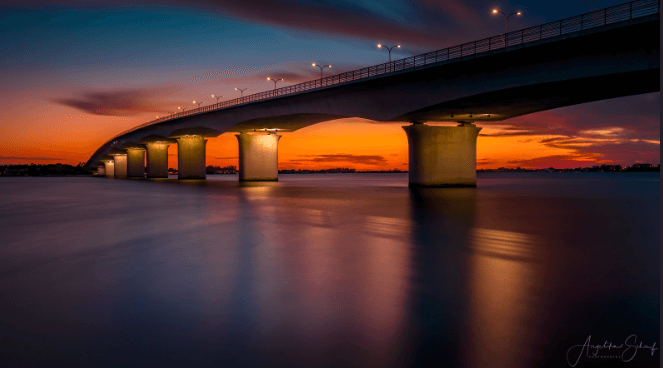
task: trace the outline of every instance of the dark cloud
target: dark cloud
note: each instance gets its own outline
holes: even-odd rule
[[[565,107],[518,117],[504,122],[481,123],[480,125],[490,127],[491,125],[508,126],[493,134],[482,134],[482,136],[528,136],[545,135],[575,137],[596,137],[600,136],[627,139],[637,139],[660,140],[660,92],[646,94],[605,100]]]
[[[511,160],[510,164],[528,167],[542,167],[541,165],[560,167],[575,167],[582,163],[616,163],[624,165],[630,165],[636,162],[660,163],[660,93],[656,92],[571,106],[527,115],[502,122],[480,123],[486,127],[500,130],[493,133],[479,134],[484,137],[520,137],[539,143],[552,149],[563,149],[570,153],[566,155],[558,155],[542,157],[530,160]]]
[[[85,112],[97,115],[116,116],[130,116],[148,112],[153,113],[166,112],[169,108],[172,109],[173,104],[163,101],[154,101],[166,91],[162,90],[138,89],[130,89],[110,92],[82,92],[79,97],[52,99],[50,101],[63,105],[75,108]]]
[[[450,6],[439,6],[436,2],[426,1],[410,2],[402,1],[386,2],[375,8],[372,3],[352,2],[331,2],[296,0],[279,1],[267,0],[227,0],[221,1],[199,0],[188,2],[193,6],[252,21],[319,33],[340,35],[382,42],[405,42],[422,46],[439,45],[450,38],[450,32],[455,26],[469,31],[473,25],[478,25],[478,18],[474,12],[470,11],[458,0],[445,0]]]
[[[346,36],[374,42],[397,43],[405,43],[412,47],[448,46],[470,40],[486,28],[485,24],[490,16],[488,9],[490,4],[479,6],[466,0],[421,0],[413,1],[397,0],[385,2],[361,1],[332,2],[304,0],[189,0],[185,2],[177,0],[117,0],[111,1],[73,0],[39,0],[18,4],[14,1],[0,0],[0,6],[19,8],[42,8],[52,6],[86,8],[127,8],[139,6],[160,6],[193,8],[254,22],[321,34]],[[477,9],[483,13],[477,13]]]
[[[552,137],[554,138],[549,138],[540,140],[539,143],[551,143],[563,141],[568,140],[568,137]]]
[[[488,127],[495,126],[499,128],[499,132],[480,134],[487,137],[520,136],[539,136],[544,135],[551,136],[540,141],[546,143],[559,142],[565,138],[607,138],[630,139],[659,140],[660,136],[660,92],[647,94],[618,98],[560,108],[527,115],[500,122],[488,122],[479,124]]]
[[[320,77],[320,69],[310,64],[317,61],[313,60],[310,62],[301,62],[275,66],[270,65],[250,68],[239,68],[232,72],[228,72],[228,69],[222,69],[218,71],[209,72],[201,76],[194,77],[193,82],[216,83],[221,82],[228,85],[241,84],[261,84],[268,85],[267,77],[277,79],[281,78],[285,81],[276,83],[278,88],[291,84],[296,84],[317,79]],[[363,66],[353,63],[338,62],[333,64],[331,69],[325,68],[323,71],[323,76],[327,76],[361,68]],[[245,91],[245,95],[249,93]]]
[[[327,155],[306,155],[305,158],[290,160],[287,162],[294,164],[313,162],[320,163],[343,162],[356,164],[375,165],[388,163],[387,161],[383,156],[377,155],[364,155],[342,154],[329,154]]]
[[[491,165],[498,164],[499,162],[499,161],[487,158],[478,158],[477,161],[477,166],[486,165]]]
[[[576,167],[580,167],[595,163],[609,163],[612,161],[603,159],[601,155],[595,154],[591,155],[573,154],[566,155],[552,155],[528,159],[514,160],[508,161],[509,165],[525,167],[525,168],[532,167],[541,167],[543,166],[559,168]]]

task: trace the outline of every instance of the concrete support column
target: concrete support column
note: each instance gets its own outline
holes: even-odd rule
[[[147,163],[146,165],[148,178],[168,178],[168,150],[169,144],[165,143],[146,143],[147,151]]]
[[[239,147],[239,181],[278,181],[278,142],[281,136],[275,134],[259,135],[250,135],[246,133],[242,133],[237,136]]]
[[[127,152],[127,177],[138,177],[142,178],[145,177],[145,149],[136,147],[126,148]]]
[[[105,170],[105,176],[108,177],[114,177],[114,161],[112,160],[107,160],[103,162]]]
[[[103,165],[101,165],[97,167],[98,171],[97,169],[98,176],[105,176],[106,174],[105,166]]]
[[[206,141],[202,135],[188,135],[177,138],[178,150],[178,179],[206,179]]]
[[[408,137],[409,167],[409,187],[416,187],[476,186],[476,145],[478,134],[481,129],[471,124],[462,124],[456,127],[442,126],[429,126],[418,122],[412,125],[403,127]]]
[[[127,155],[125,154],[116,154],[118,155],[113,155],[114,157],[114,163],[115,169],[114,167],[115,175],[113,176],[120,178],[126,178],[127,176]]]

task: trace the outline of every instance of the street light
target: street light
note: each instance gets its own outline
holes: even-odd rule
[[[188,107],[178,107],[179,110],[182,110],[182,112],[185,112],[187,108]]]
[[[283,78],[275,79],[270,78],[272,77],[267,77],[267,80],[270,81],[274,82],[274,90],[276,90],[276,86],[277,82],[281,81],[285,81],[284,80]]]
[[[239,90],[241,94],[241,98],[243,96],[243,92],[248,89],[246,88],[242,89],[238,88],[234,88],[235,90]]]
[[[199,109],[204,102],[196,102],[195,100],[191,103],[196,104],[198,104]]]
[[[495,8],[492,12],[494,14],[496,14],[500,13],[505,16],[506,20],[506,32],[508,35],[509,31],[509,18],[514,15],[520,16],[522,13],[519,11],[508,15],[503,12],[496,9]],[[505,43],[505,47],[507,44],[507,38],[506,33],[504,37]]]
[[[321,76],[320,78],[322,81],[323,77],[323,69],[327,67],[330,68],[333,66],[329,65],[319,65],[315,63],[314,62],[311,66],[320,68]]]
[[[387,49],[387,50],[389,54],[389,62],[391,62],[391,52],[393,48],[401,48],[401,46],[399,45],[392,46],[390,47],[380,44],[378,44],[377,47],[379,48],[383,48]]]
[[[217,102],[217,104],[219,103],[219,99],[224,97],[223,95],[219,96],[217,96],[213,94],[211,96],[212,98],[216,98]]]

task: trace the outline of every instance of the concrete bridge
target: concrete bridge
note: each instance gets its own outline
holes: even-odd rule
[[[168,145],[178,144],[179,179],[205,179],[206,140],[226,132],[236,132],[239,145],[239,176],[241,181],[278,180],[278,131],[293,131],[319,122],[348,117],[359,117],[382,122],[411,122],[403,128],[409,139],[409,186],[476,186],[476,141],[480,129],[472,123],[484,121],[497,121],[545,110],[604,99],[660,91],[660,0],[639,0],[498,36],[278,89],[231,100],[158,119],[134,128],[115,137],[98,149],[88,161],[87,166],[99,165],[99,174],[118,177],[144,177],[147,170],[147,178],[167,177]],[[428,126],[427,121],[458,121],[458,126]]]

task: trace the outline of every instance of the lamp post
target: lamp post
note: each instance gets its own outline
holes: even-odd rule
[[[242,89],[238,88],[233,88],[236,90],[240,91],[241,95],[242,98],[243,96],[243,92],[248,89],[246,88]]]
[[[182,110],[182,112],[185,112],[187,108],[188,107],[178,107],[178,110]]]
[[[377,47],[379,48],[383,48],[387,49],[387,50],[389,54],[389,62],[391,62],[391,53],[392,49],[397,48],[401,48],[401,45],[397,45],[389,47],[381,44],[378,44]]]
[[[217,96],[213,94],[211,96],[212,98],[216,98],[217,104],[219,103],[219,99],[224,97],[223,95],[219,96]]]
[[[509,32],[509,18],[514,15],[520,16],[522,13],[519,11],[508,15],[503,12],[496,9],[495,8],[492,12],[493,14],[497,14],[499,13],[506,17],[506,34],[504,35],[505,47],[507,46],[507,35]]]
[[[192,103],[194,104],[198,104],[198,108],[202,107],[200,106],[205,102],[196,102],[194,99]]]
[[[320,78],[322,81],[323,77],[323,69],[327,67],[327,68],[331,68],[333,66],[331,65],[319,65],[315,63],[314,62],[311,66],[320,68],[321,77]]]
[[[267,80],[270,81],[274,82],[274,90],[276,90],[276,86],[277,82],[281,81],[285,81],[284,80],[283,78],[274,79],[270,77],[267,77]]]

